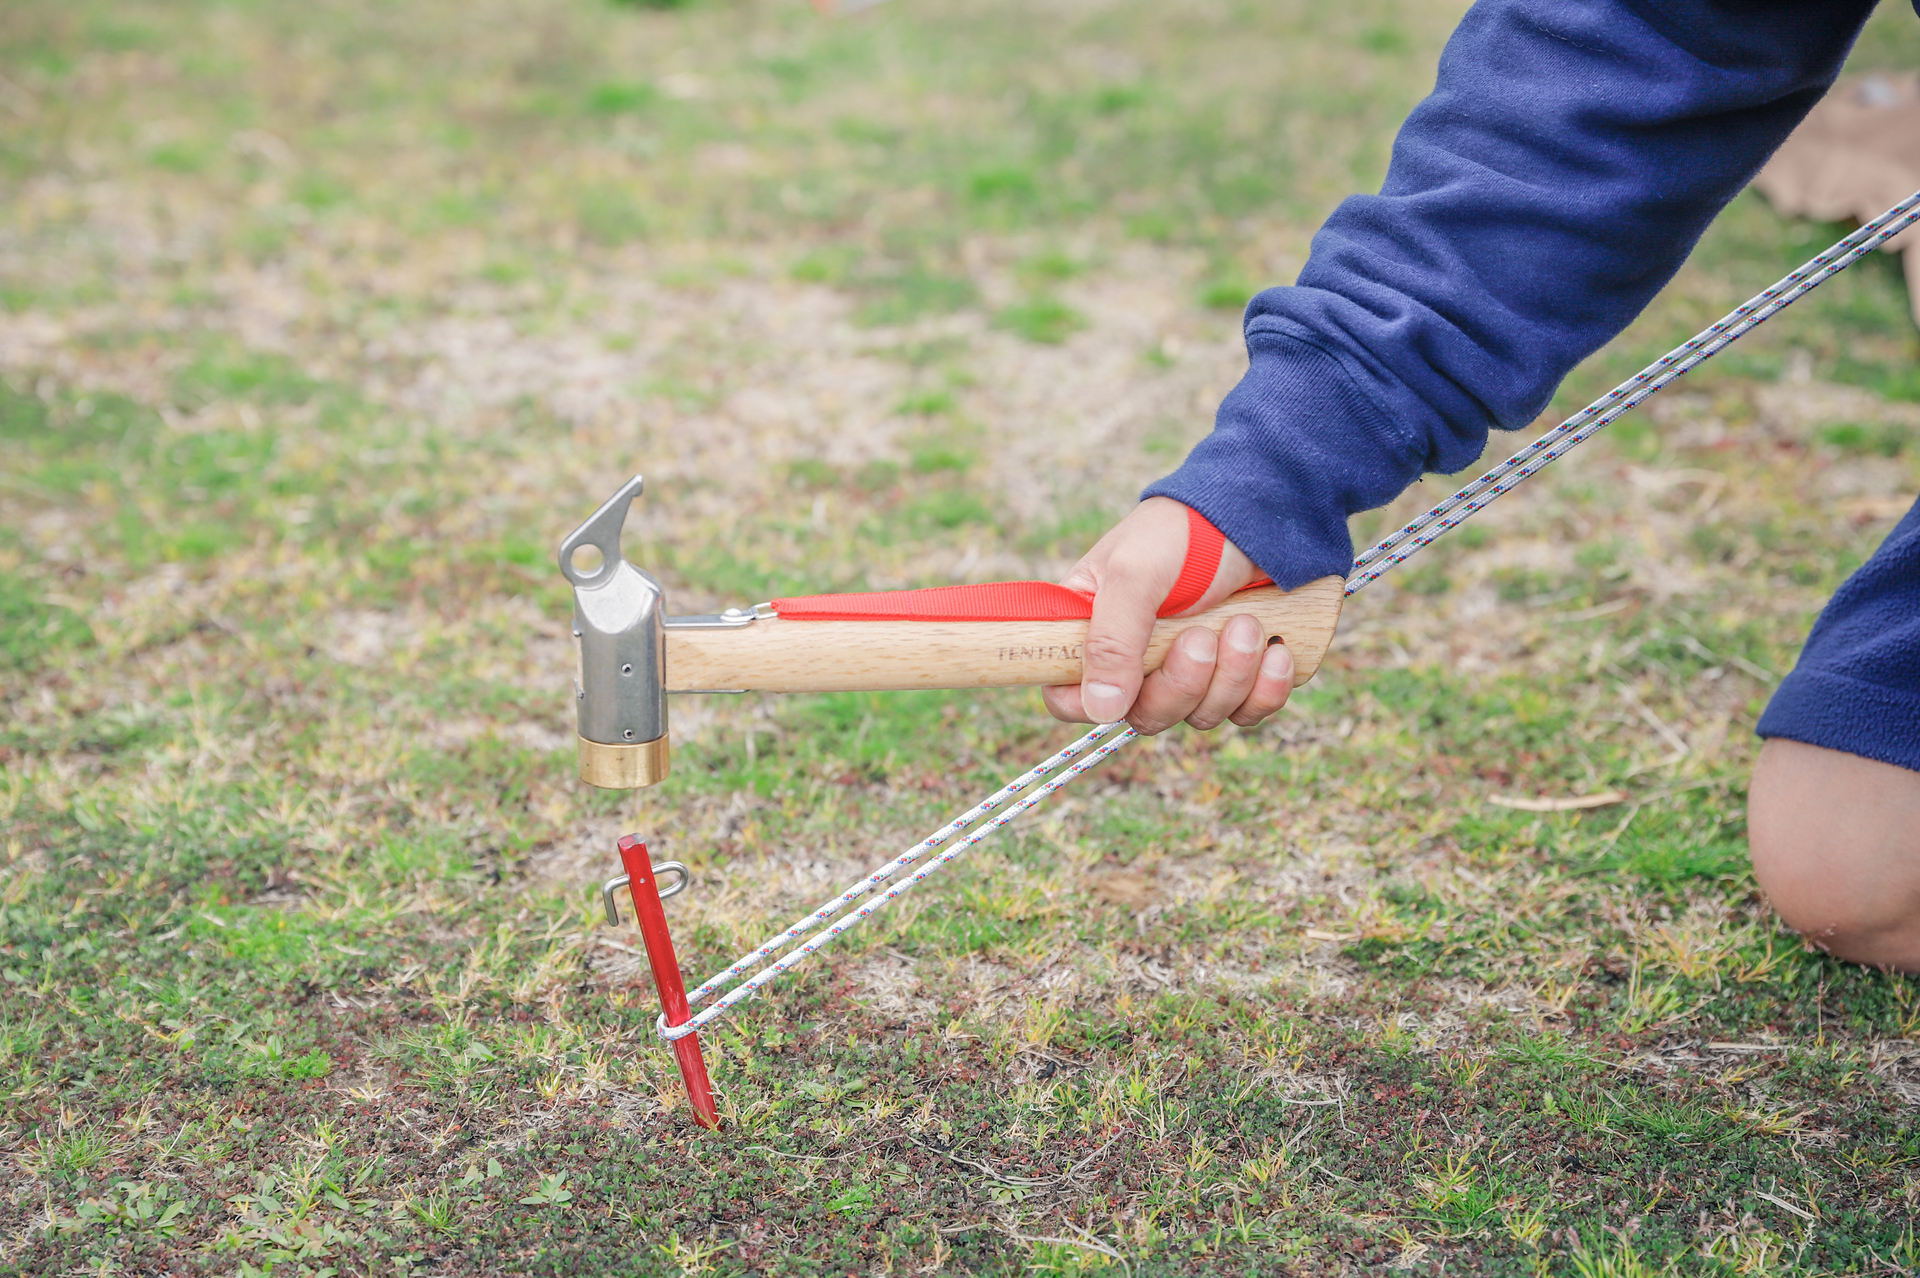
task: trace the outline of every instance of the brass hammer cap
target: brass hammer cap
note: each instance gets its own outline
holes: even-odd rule
[[[670,763],[669,738],[664,735],[655,740],[637,744],[605,744],[579,738],[579,766],[581,779],[597,788],[618,789],[642,788],[656,784],[667,776]]]

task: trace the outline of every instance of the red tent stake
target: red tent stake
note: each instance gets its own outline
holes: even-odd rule
[[[669,1028],[689,1021],[691,1013],[646,844],[633,835],[625,835],[618,842],[638,923]],[[720,1125],[712,1095],[710,1081],[697,1035],[689,1034],[672,1043],[688,1097],[698,1124],[716,1131]]]

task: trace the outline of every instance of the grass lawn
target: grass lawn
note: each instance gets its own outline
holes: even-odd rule
[[[1271,724],[1142,743],[705,1037],[727,1128],[691,1126],[631,930],[606,926],[595,895],[627,830],[697,875],[668,911],[695,979],[1070,737],[1027,693],[679,699],[674,776],[652,792],[597,793],[573,779],[568,594],[551,549],[629,473],[649,477],[627,543],[685,613],[805,591],[1055,576],[1198,437],[1244,365],[1237,314],[1253,290],[1294,277],[1315,226],[1346,192],[1372,187],[1462,5],[1396,0],[1341,5],[903,0],[831,21],[796,1],[11,0],[0,25],[0,1270],[29,1274],[1362,1274],[1900,1274],[1920,1268],[1920,985],[1826,960],[1771,921],[1745,865],[1743,807],[1754,720],[1827,594],[1882,538],[1920,486],[1920,349],[1895,261],[1868,261],[1352,606],[1324,672]],[[1742,195],[1646,317],[1569,381],[1570,408],[1771,281],[1844,229],[1783,221]],[[1920,22],[1889,2],[1853,69],[1920,65]],[[1611,806],[1544,813],[1497,802],[1611,792]],[[1365,539],[1446,490],[1434,479],[1356,531]]]

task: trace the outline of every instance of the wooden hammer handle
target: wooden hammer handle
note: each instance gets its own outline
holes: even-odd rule
[[[666,680],[667,691],[751,690],[777,692],[934,689],[1065,684],[1080,682],[1087,621],[991,622],[850,621],[794,621],[775,618],[736,629],[666,629]],[[1145,673],[1159,668],[1176,636],[1202,626],[1218,634],[1235,615],[1254,615],[1268,639],[1283,639],[1294,659],[1296,687],[1313,677],[1333,637],[1344,595],[1344,580],[1329,576],[1288,592],[1269,586],[1240,592],[1202,615],[1156,621],[1144,664]]]

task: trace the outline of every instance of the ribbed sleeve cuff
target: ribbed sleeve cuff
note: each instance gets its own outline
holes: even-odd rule
[[[1780,683],[1756,727],[1762,738],[1782,738],[1853,754],[1920,772],[1920,695],[1818,669],[1799,667]]]
[[[1204,515],[1281,587],[1289,589],[1324,576],[1347,574],[1354,555],[1346,520],[1350,514],[1386,504],[1420,476],[1422,451],[1387,419],[1337,357],[1289,322],[1264,315],[1248,331],[1249,370],[1221,405],[1214,428],[1176,472],[1148,487],[1141,496],[1169,496]]]

